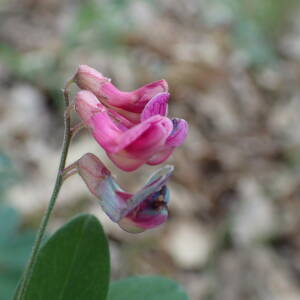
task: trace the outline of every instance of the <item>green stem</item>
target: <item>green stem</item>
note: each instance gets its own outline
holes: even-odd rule
[[[54,187],[49,203],[48,207],[42,219],[32,251],[30,259],[28,264],[22,277],[19,287],[16,292],[14,299],[17,300],[22,300],[26,294],[26,290],[30,281],[34,267],[36,263],[37,257],[45,232],[47,225],[55,204],[58,195],[63,182],[63,170],[64,170],[71,138],[70,118],[68,114],[65,113],[64,118],[64,135],[60,162]],[[68,108],[69,106],[69,90],[70,86],[73,82],[73,79],[68,81],[63,91],[64,97],[65,107]]]

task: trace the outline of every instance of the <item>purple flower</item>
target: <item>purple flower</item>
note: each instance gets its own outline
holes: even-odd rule
[[[169,192],[166,183],[173,171],[174,167],[168,165],[155,172],[141,189],[137,193],[133,194],[127,192],[121,189],[112,176],[110,172],[96,156],[88,152],[75,163],[77,171],[84,181],[92,194],[96,196],[99,200],[102,208],[112,221],[118,223],[120,227],[126,231],[133,233],[138,233],[158,226],[162,224],[167,220],[168,214],[167,206],[169,199]]]

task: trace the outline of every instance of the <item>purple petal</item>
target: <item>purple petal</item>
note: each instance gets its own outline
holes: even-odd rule
[[[98,185],[97,190],[98,199],[100,199],[100,204],[105,213],[109,216],[111,220],[115,222],[119,222],[122,218],[123,212],[126,209],[127,205],[126,201],[131,195],[123,191],[115,181],[112,176],[109,176]]]
[[[132,194],[127,193],[122,190],[112,177],[110,172],[98,158],[94,154],[88,153],[82,157],[78,160],[77,165],[78,174],[79,174],[86,184],[91,193],[97,197],[100,201],[100,204],[105,213],[110,217],[112,221],[116,222],[120,221],[122,212],[123,212],[127,205],[126,203],[128,199],[132,197]]]
[[[121,228],[126,231],[130,233],[139,233],[143,232],[148,229],[151,229],[165,223],[168,217],[168,209],[164,209],[159,211],[156,215],[151,216],[151,218],[144,218],[141,216],[145,216],[145,212],[141,212],[138,219],[134,218],[130,216],[124,218],[118,223]]]
[[[166,145],[173,147],[177,147],[181,145],[184,141],[187,135],[188,131],[188,124],[184,119],[174,118],[173,120],[172,118],[173,125],[173,129],[166,142]]]
[[[129,213],[152,194],[160,190],[166,183],[166,182],[171,175],[174,169],[174,167],[170,165],[166,165],[154,173],[146,183],[142,189],[134,195],[133,196],[132,198],[127,201],[127,207],[125,211],[123,212],[123,216],[127,215]]]
[[[167,186],[163,185],[160,189],[151,194],[145,199],[135,208],[126,215],[119,223],[120,227],[127,231],[136,233],[159,226],[167,220],[168,216],[168,212],[167,205],[169,201],[169,192]]]
[[[168,101],[170,94],[168,93],[160,93],[153,97],[146,105],[144,109],[141,114],[141,121],[143,121],[151,117],[151,116],[158,115],[166,116],[167,114],[168,105]]]
[[[112,174],[110,172],[105,166],[94,154],[90,153],[87,153],[81,157],[77,162],[77,170],[79,174],[82,178],[86,184],[91,193],[95,195],[97,198],[97,187],[101,181],[105,180],[105,179]]]
[[[75,166],[79,174],[82,178],[91,192],[98,198],[101,207],[111,220],[119,224],[120,227],[129,232],[135,233],[156,227],[165,222],[168,217],[168,211],[167,206],[169,199],[169,192],[166,183],[173,170],[173,166],[166,166],[160,169],[152,175],[143,188],[137,193],[133,195],[122,190],[120,186],[116,183],[110,172],[96,156],[88,152],[81,158],[77,162]]]

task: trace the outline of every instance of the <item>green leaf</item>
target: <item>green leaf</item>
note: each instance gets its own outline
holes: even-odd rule
[[[106,299],[108,289],[110,268],[109,257],[109,253],[107,240],[100,223],[95,216],[84,214],[74,218],[53,234],[40,251],[35,268],[25,296],[25,300],[67,300],[71,299],[82,300],[97,300]]]
[[[175,281],[165,278],[157,276],[144,276],[142,277],[133,277],[117,281],[112,283],[109,291],[108,300],[170,300],[187,300],[188,296],[187,295],[180,285],[178,285]]]

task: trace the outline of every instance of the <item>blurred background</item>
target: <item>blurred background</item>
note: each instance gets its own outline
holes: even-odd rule
[[[186,143],[175,152],[168,162],[177,166],[171,184],[170,219],[163,227],[139,235],[130,235],[123,231],[103,214],[97,202],[77,176],[67,181],[60,195],[49,228],[50,234],[77,212],[92,212],[99,217],[110,239],[112,278],[116,279],[135,274],[160,274],[177,280],[184,286],[192,300],[300,300],[300,29],[300,5],[298,0],[193,0],[186,1],[156,0],[145,1],[129,0],[0,0],[0,300],[9,300],[29,254],[35,232],[51,194],[58,164],[63,130],[63,106],[61,89],[80,64],[88,64],[112,79],[121,89],[132,90],[148,82],[163,78],[168,81],[171,93],[170,115],[187,119],[190,125],[190,132]],[[81,133],[73,140],[68,161],[72,162],[88,151],[95,153],[111,168],[124,188],[134,192],[156,167],[144,167],[128,175],[116,169],[86,131]]]

